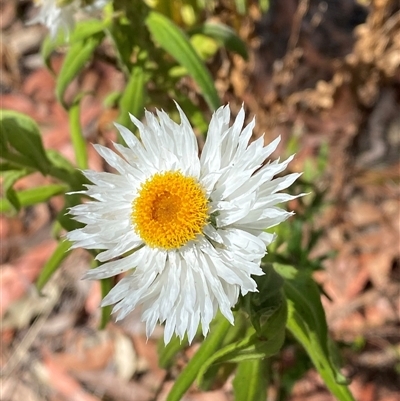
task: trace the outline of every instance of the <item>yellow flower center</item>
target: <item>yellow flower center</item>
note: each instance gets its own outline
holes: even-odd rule
[[[181,247],[189,241],[195,239],[196,235],[200,234],[208,219],[208,203],[205,192],[195,178],[185,176],[179,171],[157,173],[143,183],[136,198],[132,204],[132,212],[131,216],[133,225],[140,236],[147,245],[166,249],[172,249]]]

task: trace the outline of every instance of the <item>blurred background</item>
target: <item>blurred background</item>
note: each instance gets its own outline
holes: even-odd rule
[[[185,32],[208,67],[222,103],[229,103],[235,115],[243,103],[249,120],[256,115],[255,138],[265,132],[266,142],[281,134],[283,140],[275,157],[298,153],[290,168],[304,172],[303,178],[313,184],[312,212],[297,211],[301,218],[283,228],[288,238],[296,237],[315,264],[314,277],[324,290],[323,302],[331,335],[338,342],[342,357],[343,371],[351,380],[350,388],[358,401],[396,401],[400,393],[400,157],[400,6],[397,0],[326,0],[194,1],[170,1],[168,10],[152,3]],[[196,345],[182,349],[175,364],[169,370],[158,367],[157,343],[162,334],[161,326],[147,342],[138,314],[134,313],[118,324],[110,322],[104,330],[99,330],[101,292],[99,283],[79,279],[90,266],[90,257],[82,250],[72,251],[39,295],[34,283],[56,246],[51,226],[63,205],[63,197],[55,196],[48,202],[26,208],[16,213],[5,209],[0,218],[0,253],[1,367],[0,398],[5,401],[163,401],[179,372],[196,350]],[[1,0],[0,107],[25,113],[39,123],[46,149],[55,149],[75,163],[69,131],[68,115],[55,97],[55,78],[63,63],[66,48],[59,46],[49,59],[54,74],[44,65],[41,46],[47,34],[45,26],[25,24],[37,11],[30,0]],[[81,121],[88,146],[90,168],[101,171],[108,169],[89,143],[99,143],[109,146],[117,136],[112,124],[119,116],[114,99],[127,85],[125,75],[115,67],[115,54],[106,38],[92,59],[63,95],[65,102],[72,101],[78,92],[90,93],[81,101]],[[333,401],[306,355],[298,346],[289,341],[273,359],[268,401]],[[181,93],[184,111],[186,97],[202,114],[190,114],[200,141],[211,115],[196,83],[176,66],[173,83]],[[205,21],[226,24],[236,32],[244,45],[224,43],[198,32],[195,27]],[[193,386],[184,401],[232,401],[232,383],[228,381],[206,392]],[[156,81],[148,80],[145,88],[152,102],[143,104],[150,110],[155,107],[174,108],[171,92],[162,90]],[[15,189],[23,191],[52,181],[37,173],[18,180]]]

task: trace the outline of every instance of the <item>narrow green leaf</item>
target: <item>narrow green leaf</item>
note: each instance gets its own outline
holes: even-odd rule
[[[197,53],[204,62],[211,59],[216,53],[220,47],[221,43],[209,35],[205,35],[202,33],[195,33],[190,36],[190,42]],[[187,75],[187,72],[185,68],[178,66],[176,67],[180,68],[186,73],[183,75]]]
[[[109,306],[102,307],[101,310],[101,314],[100,329],[104,329],[108,323],[110,319],[112,310],[112,305],[107,305]],[[112,288],[113,287],[112,282],[112,278],[108,278],[100,280],[101,287],[101,291],[102,299],[107,295]]]
[[[229,362],[239,362],[243,361],[269,357],[275,354],[279,351],[283,344],[285,336],[285,328],[287,316],[287,305],[283,298],[281,305],[269,318],[262,328],[262,333],[258,333],[253,327],[249,328],[244,339],[230,344],[214,353],[211,357],[204,361],[198,373],[198,381],[201,385],[203,377],[206,372],[213,364]]]
[[[40,292],[44,286],[59,267],[64,259],[68,256],[70,252],[71,242],[62,239],[59,243],[56,249],[48,260],[45,264],[36,282],[36,287]]]
[[[185,337],[181,342],[178,336],[173,336],[170,342],[166,346],[161,338],[158,346],[159,360],[159,364],[161,368],[168,369],[172,364],[174,358],[177,354],[179,352],[187,347],[187,340]],[[221,346],[227,345],[243,337],[245,333],[247,324],[247,319],[244,314],[237,314],[235,317],[235,325],[231,327],[222,341]],[[198,331],[195,337],[201,334],[201,328],[199,325]]]
[[[76,167],[63,156],[58,152],[52,149],[48,149],[46,153],[51,163],[49,174],[64,182],[68,184],[70,188],[68,189],[71,191],[79,191],[83,189],[83,185],[90,183],[88,179],[84,176],[80,170],[76,169]]]
[[[70,173],[76,172],[76,167],[67,159],[60,153],[57,151],[53,149],[46,149],[46,154],[49,160],[53,166],[57,168],[62,169]]]
[[[200,389],[204,391],[208,391],[213,388],[214,384],[217,383],[225,382],[227,378],[231,375],[236,366],[234,363],[227,362],[223,364],[215,364],[209,367],[202,377],[198,384]],[[230,344],[238,341],[242,339],[246,336],[246,332],[248,328],[248,320],[247,316],[243,313],[235,313],[235,324],[228,331],[220,347],[221,348],[225,347]]]
[[[6,198],[9,202],[12,207],[18,212],[20,210],[21,206],[17,197],[16,192],[12,187],[9,187],[6,192]]]
[[[316,335],[320,344],[328,351],[327,343],[328,333],[326,322],[325,313],[321,303],[319,290],[316,284],[313,280],[308,272],[300,271],[292,266],[274,263],[275,270],[285,279],[284,284],[284,290],[288,300],[293,301],[296,305],[296,310],[304,319],[304,321]]]
[[[20,201],[22,206],[28,206],[47,201],[54,196],[60,195],[61,194],[65,194],[65,191],[68,190],[68,186],[61,184],[48,184],[50,185],[41,186],[23,191],[17,193],[20,199]]]
[[[52,68],[51,61],[51,56],[54,51],[57,47],[57,45],[51,40],[50,36],[47,36],[43,41],[41,46],[41,50],[40,50],[42,58],[47,68],[52,72],[54,72]]]
[[[33,205],[39,203],[45,202],[52,197],[58,195],[65,193],[68,188],[67,186],[58,184],[52,184],[29,189],[15,192],[15,194],[21,207],[25,207]],[[12,211],[13,207],[7,199],[1,199],[0,208],[0,212],[4,213]]]
[[[257,284],[258,292],[248,293],[243,299],[244,309],[248,314],[252,324],[256,330],[261,336],[265,322],[267,322],[270,317],[282,304],[282,293],[281,289],[284,281],[280,275],[276,272],[271,264],[263,264],[264,275],[255,277]]]
[[[142,67],[140,65],[133,67],[126,87],[120,99],[119,104],[120,114],[118,120],[120,124],[133,130],[135,128],[129,117],[129,112],[138,118],[140,118],[144,111],[146,87],[146,78],[145,73]]]
[[[266,400],[267,396],[267,389],[269,382],[268,372],[269,366],[269,361],[266,359],[258,359],[254,360],[248,360],[240,362],[238,365],[237,371],[233,383],[235,401],[257,401]]]
[[[187,341],[183,340],[182,342],[178,336],[173,336],[170,342],[165,346],[163,339],[160,339],[158,349],[159,360],[158,363],[161,368],[166,369],[170,368],[172,366],[174,358],[179,352],[187,347]]]
[[[195,80],[201,89],[202,93],[210,108],[213,111],[220,106],[220,101],[212,77],[190,42],[184,33],[170,20],[158,12],[152,11],[146,19],[146,24],[154,39],[158,44],[181,64]]]
[[[210,358],[219,348],[230,326],[230,322],[220,315],[217,323],[213,328],[207,338],[203,342],[196,353],[182,372],[174,384],[167,398],[167,401],[180,401],[185,393],[194,381],[200,369],[206,360]]]
[[[7,162],[1,162],[0,165],[0,172],[8,171],[12,170],[15,170],[16,166],[11,163]],[[0,153],[1,157],[2,155],[2,153]]]
[[[114,43],[115,48],[119,63],[118,63],[125,75],[128,75],[132,68],[133,64],[131,58],[135,41],[134,36],[131,25],[124,19],[119,18],[114,20],[114,24],[109,28],[109,33]]]
[[[71,44],[84,40],[92,36],[95,36],[100,33],[100,34],[109,27],[112,21],[109,19],[89,19],[91,20],[86,20],[78,22],[75,27],[71,35],[69,42]]]
[[[75,154],[76,162],[78,167],[83,170],[88,168],[88,159],[86,143],[85,138],[84,138],[80,121],[80,101],[83,96],[79,96],[73,103],[70,108],[68,112],[69,118],[69,123],[71,135],[71,139]]]
[[[214,39],[220,42],[227,49],[240,55],[243,59],[248,60],[248,54],[246,45],[236,33],[232,28],[224,24],[213,22],[207,22],[199,27],[191,31],[191,33],[200,33],[209,36]]]
[[[6,197],[10,204],[16,211],[20,211],[21,205],[19,199],[16,192],[12,186],[21,178],[29,174],[25,168],[21,170],[11,170],[6,172],[2,174],[3,180],[2,185],[3,183],[3,191]]]
[[[56,88],[56,93],[58,101],[66,108],[68,108],[64,100],[64,94],[68,86],[84,67],[91,58],[94,51],[104,37],[103,31],[88,37],[71,45],[66,55],[59,75],[57,79]]]
[[[22,161],[25,157],[30,165],[26,167],[34,167],[45,175],[49,171],[50,164],[46,156],[38,126],[32,119],[23,114],[14,111],[6,110],[2,110],[0,114],[1,141],[5,143],[7,147],[7,152],[2,152],[2,156],[6,159],[8,159],[7,154],[9,152],[14,154],[14,156],[20,156],[13,152],[13,149],[22,155]],[[10,149],[8,145],[10,145],[12,149]]]
[[[80,194],[69,194],[65,198],[65,205],[63,209],[59,212],[56,219],[61,225],[65,230],[70,231],[84,227],[83,223],[76,221],[69,212],[69,209],[74,206],[82,203],[81,196]]]
[[[291,266],[274,264],[275,270],[285,278],[284,289],[287,298],[289,311],[287,323],[287,328],[303,346],[329,389],[336,398],[341,401],[355,401],[352,395],[346,384],[345,379],[333,362],[331,353],[328,344],[328,334],[325,315],[321,302],[319,288],[308,273],[299,271]]]
[[[53,52],[59,47],[63,45],[69,44],[71,45],[77,42],[79,42],[104,30],[110,25],[110,21],[93,19],[94,20],[87,20],[78,22],[75,27],[68,40],[63,31],[59,33],[56,38],[52,38],[49,36],[46,37],[43,42],[41,48],[41,54],[47,68],[52,71],[50,59]]]

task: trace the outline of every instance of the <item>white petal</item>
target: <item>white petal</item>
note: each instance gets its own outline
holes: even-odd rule
[[[245,116],[243,107],[230,128],[230,106],[220,107],[212,117],[202,155],[199,160],[196,136],[185,114],[177,104],[181,122],[177,124],[163,111],[157,111],[156,115],[145,112],[146,125],[131,115],[131,120],[139,128],[141,141],[125,127],[116,125],[128,147],[115,144],[116,152],[96,144],[95,149],[119,174],[84,171],[85,176],[94,183],[78,193],[91,197],[91,201],[72,207],[69,214],[86,225],[67,234],[74,247],[80,246],[89,249],[104,249],[96,258],[104,265],[88,272],[85,278],[98,279],[110,277],[132,270],[104,297],[102,305],[115,304],[113,311],[120,320],[140,305],[147,336],[151,335],[157,323],[165,323],[164,340],[167,344],[175,333],[182,339],[186,334],[191,343],[201,323],[203,335],[207,335],[212,320],[219,310],[233,324],[232,307],[237,303],[239,295],[257,291],[257,285],[253,277],[264,274],[260,266],[268,245],[276,238],[263,230],[283,221],[293,214],[275,206],[302,195],[279,194],[299,177],[297,173],[274,179],[275,175],[285,170],[292,157],[281,163],[277,160],[266,164],[266,159],[277,147],[280,137],[265,147],[263,136],[249,144],[255,124],[254,120],[242,130]],[[158,172],[179,171],[184,175],[196,178],[207,193],[209,221],[196,237],[177,249],[169,250],[150,247],[142,240],[131,221],[132,203],[144,182]]]
[[[123,175],[130,174],[135,175],[135,169],[131,166],[123,159],[110,149],[98,144],[93,144],[96,150],[107,162],[111,166],[116,169],[119,173]]]
[[[143,257],[147,250],[147,248],[143,247],[132,254],[119,260],[106,263],[94,269],[90,270],[85,274],[85,278],[94,279],[102,279],[114,276],[122,273],[128,270],[135,268],[140,261]]]
[[[224,107],[221,107],[213,114],[207,134],[207,138],[202,151],[201,158],[202,174],[206,175],[219,170],[221,166],[221,156],[222,134],[228,127],[230,112],[228,105]]]

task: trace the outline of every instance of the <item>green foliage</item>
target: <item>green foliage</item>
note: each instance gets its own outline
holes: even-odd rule
[[[250,318],[253,327],[261,334],[262,332],[262,327],[275,312],[280,308],[283,301],[281,289],[284,281],[280,275],[276,273],[272,265],[264,265],[263,268],[265,275],[253,277],[257,283],[258,292],[248,294],[243,300],[243,306]]]
[[[104,329],[109,321],[111,316],[112,308],[112,306],[108,305],[110,306],[103,307],[101,311],[101,314],[100,329]],[[104,298],[109,292],[112,288],[113,284],[112,282],[112,278],[108,278],[100,280],[101,286],[101,290],[102,298]]]
[[[199,371],[210,357],[219,349],[224,337],[228,331],[230,324],[225,318],[220,316],[215,319],[215,324],[207,338],[201,344],[197,352],[189,362],[182,373],[175,382],[167,398],[167,401],[180,401],[182,397],[196,378]]]
[[[85,20],[77,23],[74,30],[70,36],[68,41],[65,37],[61,32],[55,39],[51,39],[50,37],[46,37],[42,44],[41,49],[41,54],[46,66],[52,71],[51,60],[51,55],[60,47],[68,44],[72,45],[81,42],[94,35],[101,33],[107,29],[110,23],[108,20],[98,21],[100,20]]]
[[[13,164],[17,167],[28,168],[40,171],[43,174],[47,174],[50,168],[50,164],[48,160],[43,146],[39,129],[36,123],[31,119],[23,114],[7,110],[1,110],[0,123],[1,133],[0,138],[1,154],[2,158]]]
[[[21,178],[29,174],[25,168],[20,170],[10,170],[3,173],[3,190],[8,201],[8,205],[16,211],[19,211],[21,207],[21,203],[16,191],[13,189],[13,185]],[[1,206],[6,207],[5,205]]]
[[[332,393],[341,401],[355,401],[346,385],[347,381],[334,363],[335,357],[329,345],[329,341],[325,315],[320,298],[320,292],[316,284],[309,273],[300,271],[291,266],[275,264],[274,269],[285,278],[284,290],[288,303],[288,308],[289,312],[288,316],[287,327],[294,336],[303,346],[321,375],[325,383]]]
[[[230,329],[220,340],[218,347],[210,352],[204,352],[203,346],[222,324],[219,318],[217,322],[218,327],[213,327],[209,337],[205,340],[196,354],[178,379],[177,383],[178,389],[173,388],[171,400],[180,399],[175,397],[181,397],[196,378],[201,388],[209,388],[216,377],[218,370],[223,370],[236,365],[240,367],[240,374],[236,388],[240,397],[244,396],[243,390],[240,389],[240,381],[245,373],[245,367],[265,366],[258,362],[275,354],[280,350],[284,341],[287,315],[287,308],[286,301],[281,290],[283,283],[281,276],[276,273],[271,265],[264,276],[259,277],[259,292],[248,294],[243,301],[243,307],[249,314],[254,326],[248,326],[246,316],[241,312],[235,313],[235,327]],[[177,352],[183,348],[175,339],[173,343],[160,350],[160,358],[164,366],[169,366],[173,357],[173,351]],[[263,392],[261,388],[265,378],[261,375],[254,378],[255,387],[248,395],[254,397]]]
[[[253,327],[249,327],[244,338],[225,346],[205,361],[200,370],[197,377],[201,384],[202,377],[210,367],[214,364],[230,362],[237,363],[243,361],[269,357],[277,353],[280,349],[284,340],[285,325],[287,316],[287,306],[284,297],[280,306],[268,319],[266,323],[262,326],[261,331],[257,332]]]
[[[187,342],[187,338],[184,339],[184,341],[180,341],[179,337],[173,336],[170,342],[166,346],[162,338],[158,344],[158,353],[159,359],[158,363],[161,368],[166,369],[170,368],[173,364],[175,358],[178,353],[187,347],[186,340]]]
[[[56,89],[57,100],[66,108],[69,106],[65,103],[64,96],[65,92],[68,86],[90,60],[94,51],[98,47],[104,36],[104,32],[99,32],[94,34],[72,44],[68,50],[60,72],[57,78]]]
[[[134,67],[133,67],[125,90],[119,101],[119,110],[120,112],[118,122],[122,125],[134,131],[134,126],[129,117],[129,112],[138,118],[140,118],[143,113],[146,99],[146,83],[147,77],[144,68],[139,65]]]
[[[235,397],[235,401],[255,401],[266,400],[267,387],[269,382],[268,377],[269,363],[268,359],[257,359],[253,360],[249,360],[241,361],[238,365],[235,377],[233,381],[233,386]]]
[[[38,125],[27,116],[11,111],[2,111],[1,118],[0,150],[2,158],[0,165],[4,197],[0,199],[0,212],[14,213],[25,207],[48,201],[54,196],[68,192],[54,225],[56,234],[61,229],[70,231],[82,226],[68,215],[68,209],[83,201],[80,192],[88,180],[75,168],[86,169],[88,165],[87,147],[80,121],[82,92],[67,102],[66,93],[71,83],[78,78],[87,65],[98,59],[111,64],[125,75],[126,85],[121,92],[109,94],[104,106],[118,108],[118,122],[135,130],[129,118],[129,112],[140,118],[145,107],[157,106],[166,109],[174,119],[180,118],[170,99],[177,100],[198,132],[205,133],[207,128],[207,113],[216,109],[221,103],[213,79],[206,64],[221,47],[248,60],[247,46],[231,27],[204,17],[211,14],[214,2],[187,0],[176,2],[160,0],[152,7],[140,0],[116,0],[109,3],[103,21],[92,20],[79,22],[68,39],[61,35],[53,40],[46,39],[42,46],[42,55],[49,70],[53,52],[65,51],[65,59],[56,79],[56,96],[68,113],[71,138],[75,155],[76,167],[56,151],[44,149]],[[209,334],[177,379],[168,397],[168,401],[180,400],[195,380],[201,389],[209,389],[225,380],[234,372],[233,390],[237,401],[265,400],[268,384],[275,379],[271,367],[273,358],[277,358],[284,344],[300,344],[296,368],[286,374],[292,377],[286,391],[308,366],[307,354],[332,393],[340,401],[354,400],[337,365],[337,352],[329,336],[319,288],[312,278],[312,272],[322,268],[322,262],[329,254],[312,260],[310,254],[321,234],[313,225],[314,216],[324,207],[323,191],[314,184],[326,167],[326,147],[322,147],[317,162],[306,162],[304,176],[292,188],[295,194],[306,192],[311,194],[298,202],[298,216],[275,228],[277,239],[271,246],[262,264],[265,275],[255,278],[259,292],[249,293],[241,298],[234,312],[235,327],[219,314],[213,323]],[[56,249],[43,268],[36,284],[40,291],[68,255],[71,243],[61,240]],[[167,346],[159,345],[160,365],[167,370],[173,366],[176,356],[187,346],[187,342],[174,337]],[[55,181],[40,187],[16,191],[15,186],[19,179],[37,171]],[[197,97],[188,96],[183,78],[190,76],[209,109],[203,110]],[[240,20],[248,11],[248,1],[235,0],[235,19]],[[103,298],[115,284],[111,278],[100,281]],[[102,308],[101,327],[105,327],[110,317],[111,307]],[[294,137],[289,146],[291,154],[298,146],[298,138]],[[265,11],[269,5],[268,0],[262,0],[259,6]],[[112,47],[112,51],[106,52],[105,47]],[[201,338],[200,329],[195,341]]]
[[[203,63],[188,39],[180,29],[167,18],[161,14],[153,11],[149,13],[146,23],[155,41],[181,64],[195,80],[199,86],[211,110],[214,110],[219,107],[220,101],[211,76],[205,67]]]
[[[86,146],[86,142],[83,135],[82,128],[80,122],[80,102],[83,95],[77,98],[68,110],[70,126],[71,138],[72,144],[74,148],[77,166],[82,169],[88,169],[88,159]]]
[[[238,54],[246,60],[248,59],[248,54],[247,49],[245,44],[236,33],[233,29],[226,25],[220,23],[212,22],[207,22],[190,31],[191,34],[201,33],[210,37],[220,42],[224,47],[233,52]]]
[[[61,264],[64,259],[68,256],[70,252],[69,250],[72,244],[66,240],[61,240],[58,245],[56,249],[43,267],[38,278],[36,282],[36,287],[40,292],[53,274],[58,268]]]
[[[17,211],[21,208],[36,205],[34,204],[42,203],[47,201],[54,196],[60,195],[65,193],[68,187],[62,184],[51,184],[49,185],[39,186],[34,188],[18,191],[13,190],[12,188],[7,189],[6,194],[6,198],[0,198],[0,212],[3,213]],[[14,198],[15,196],[14,203],[10,199],[7,193],[11,189],[12,189]],[[6,189],[5,177],[3,185],[3,189]]]

